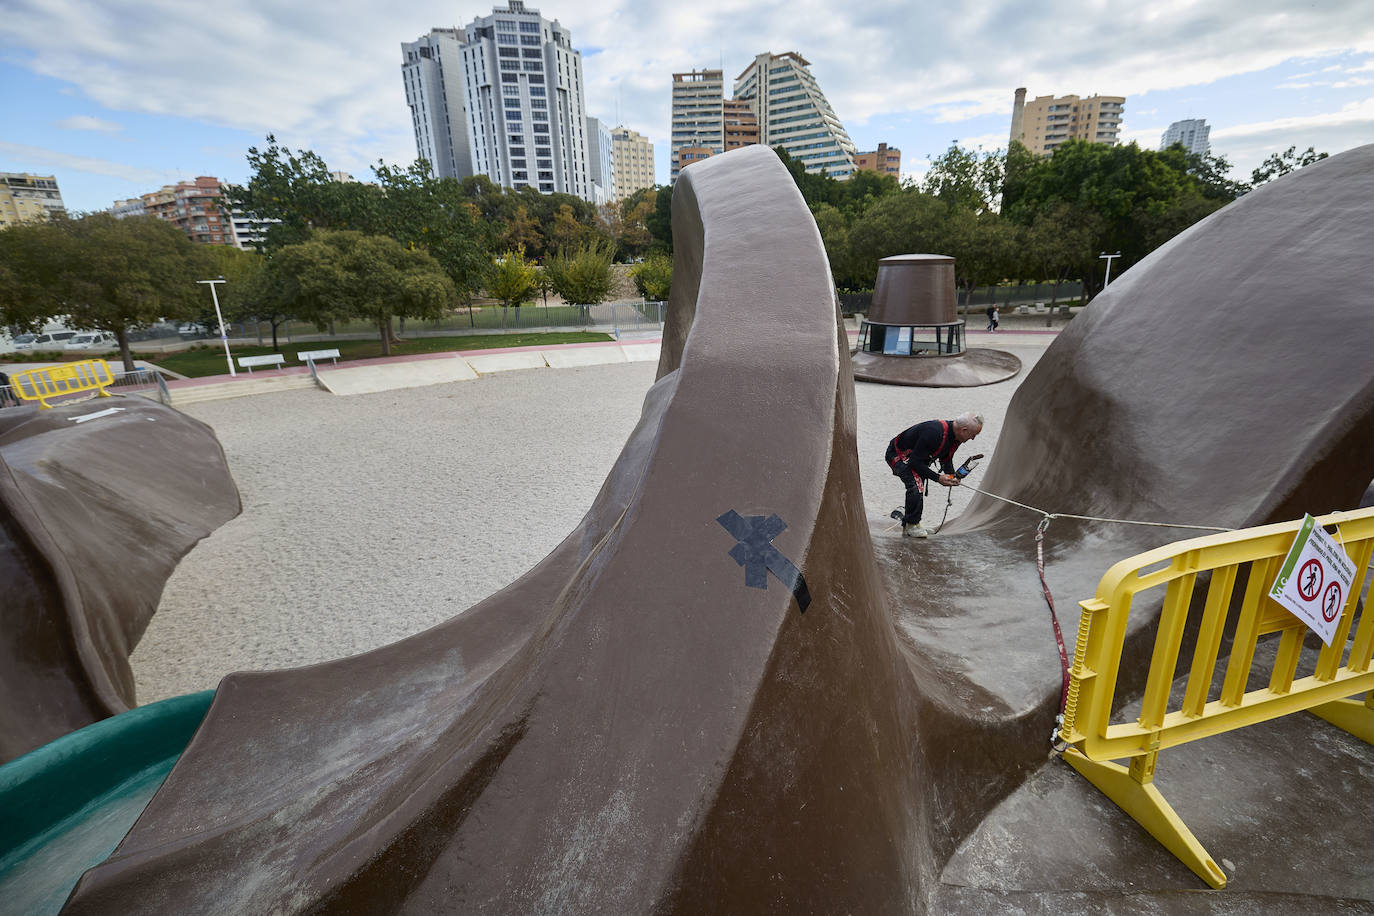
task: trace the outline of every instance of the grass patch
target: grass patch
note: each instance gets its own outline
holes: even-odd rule
[[[614,339],[606,333],[580,332],[555,332],[551,333],[514,333],[499,335],[469,335],[445,337],[420,337],[401,341],[392,347],[391,356],[529,346],[544,346],[573,343],[603,342]],[[230,345],[233,357],[266,355],[279,351],[287,357],[287,365],[298,365],[294,355],[301,351],[337,348],[340,352],[339,363],[383,356],[380,340],[343,339],[302,341],[284,344],[276,351],[268,346],[246,345],[242,346]],[[228,374],[223,347],[217,342],[174,353],[162,354],[134,354],[138,358],[188,377],[201,377]]]

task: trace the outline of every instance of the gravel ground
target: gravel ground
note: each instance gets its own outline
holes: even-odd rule
[[[167,584],[158,610],[132,658],[140,703],[213,687],[227,672],[293,667],[367,651],[425,629],[473,605],[521,575],[551,551],[581,519],[634,426],[656,364],[633,363],[575,369],[514,371],[457,383],[350,397],[303,390],[192,405],[185,411],[215,428],[242,496],[245,511],[202,542],[184,559]],[[974,389],[921,389],[858,383],[859,455],[867,508],[877,518],[902,504],[902,486],[881,461],[888,439],[911,423],[973,410],[986,416],[985,432],[960,455],[983,452],[991,457],[1008,401],[1050,339],[1028,346],[998,345],[1023,359],[1023,372],[1010,381]],[[927,499],[926,520],[937,524],[945,501],[941,492]],[[971,494],[957,491],[949,516],[957,515]]]

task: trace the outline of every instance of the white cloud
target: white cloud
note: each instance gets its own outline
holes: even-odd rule
[[[98,132],[112,134],[116,134],[124,130],[123,125],[92,116],[81,115],[68,117],[56,122],[56,126],[63,129]]]
[[[1314,74],[1338,51],[1374,52],[1374,4],[1364,0],[1325,0],[1317,9],[1295,9],[1289,0],[1172,0],[1132,6],[1075,0],[994,0],[916,7],[906,0],[845,4],[827,0],[761,0],[746,7],[733,0],[662,4],[617,0],[529,1],[570,28],[577,47],[602,49],[583,60],[587,113],[641,130],[663,150],[668,142],[671,73],[720,66],[730,81],[760,52],[798,51],[811,62],[813,72],[843,123],[852,128],[911,114],[953,125],[1010,112],[1013,89],[1023,85],[1034,95],[1096,92],[1129,95],[1211,82],[1225,75],[1258,71],[1295,58],[1310,59]],[[255,0],[217,7],[211,20],[194,18],[170,0],[9,0],[0,23],[0,44],[22,51],[31,71],[76,85],[82,95],[110,110],[187,117],[314,149],[332,165],[363,176],[374,161],[409,162],[416,154],[400,78],[400,46],[437,26],[463,25],[490,10],[496,0],[466,4],[421,0],[384,11],[364,0],[339,0],[329,7]]]
[[[1312,146],[1319,152],[1339,152],[1367,143],[1374,137],[1374,96],[1333,110],[1301,116],[1214,128],[1210,135],[1214,154],[1225,155],[1234,167],[1233,177],[1246,176],[1270,154],[1295,146],[1300,151]]]
[[[185,179],[191,176],[168,170],[142,168],[95,157],[75,155],[29,145],[0,141],[0,156],[5,156],[31,164],[30,169],[37,172],[78,171],[155,187]]]

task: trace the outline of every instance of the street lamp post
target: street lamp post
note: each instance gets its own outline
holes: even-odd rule
[[[216,285],[224,283],[225,279],[222,276],[216,279],[196,281],[199,283],[209,285],[211,291],[217,318],[222,343],[224,347],[226,359],[231,377],[236,376],[236,372],[234,367],[227,340],[227,336],[217,296]]]
[[[1110,254],[1104,252],[1099,255],[1099,259],[1105,259],[1107,263],[1106,275],[1104,283],[1104,290],[1109,284],[1112,264],[1112,260],[1121,256],[1121,251]]]

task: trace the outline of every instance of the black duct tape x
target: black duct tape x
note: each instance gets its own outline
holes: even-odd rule
[[[745,585],[752,588],[766,589],[768,571],[792,591],[801,613],[805,612],[812,599],[799,569],[783,555],[770,541],[788,527],[776,514],[768,516],[741,516],[732,508],[716,519],[738,542],[728,553],[745,571]]]

